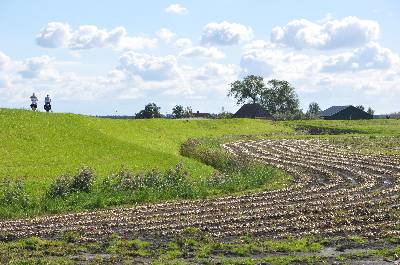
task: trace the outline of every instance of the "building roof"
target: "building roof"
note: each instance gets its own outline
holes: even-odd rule
[[[321,116],[325,117],[332,116],[349,107],[351,107],[351,105],[347,105],[345,106],[332,106],[329,108],[321,112],[320,115]]]
[[[200,118],[207,118],[211,116],[211,114],[209,113],[202,113],[198,111],[194,113],[193,112],[193,117]]]
[[[272,118],[272,116],[268,113],[264,107],[257,103],[254,103],[250,104],[244,104],[234,115],[234,117],[239,118]]]

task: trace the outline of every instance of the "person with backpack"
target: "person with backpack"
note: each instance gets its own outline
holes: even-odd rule
[[[31,106],[32,111],[36,111],[37,107],[37,104],[38,100],[34,92],[33,94],[30,98],[31,102],[30,108]]]
[[[51,109],[51,100],[48,94],[45,98],[45,102],[44,109],[47,111],[45,112],[49,112]]]

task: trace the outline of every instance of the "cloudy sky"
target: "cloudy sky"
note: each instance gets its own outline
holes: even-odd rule
[[[310,102],[317,101],[323,109],[332,105],[361,104],[372,107],[377,113],[400,112],[400,1],[248,1],[208,0],[196,1],[101,1],[97,0],[75,1],[44,1],[0,0],[0,107],[25,108],[29,106],[29,96],[35,91],[42,105],[46,93],[52,95],[54,111],[90,114],[133,114],[141,109],[147,102],[155,102],[162,107],[162,113],[168,113],[175,104],[187,105],[202,112],[219,112],[223,106],[228,111],[235,111],[238,107],[233,100],[226,97],[230,83],[249,74],[263,75],[267,80],[273,78],[287,80],[293,84],[301,100],[301,106],[304,110]]]

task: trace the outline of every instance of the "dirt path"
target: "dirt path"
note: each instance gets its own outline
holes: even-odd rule
[[[29,219],[0,221],[0,235],[7,239],[21,238],[34,235],[46,238],[58,237],[63,232],[73,230],[79,232],[88,239],[103,237],[115,233],[125,236],[145,235],[150,236],[173,236],[188,227],[197,227],[213,235],[222,237],[249,234],[280,238],[292,235],[298,236],[319,234],[327,236],[356,234],[370,237],[389,236],[400,236],[400,201],[399,197],[400,183],[400,165],[398,160],[388,157],[349,155],[333,147],[314,140],[265,140],[261,141],[241,141],[223,145],[226,150],[238,156],[246,156],[281,168],[296,176],[296,183],[289,188],[240,196],[231,196],[215,199],[164,203],[128,208],[48,216]]]

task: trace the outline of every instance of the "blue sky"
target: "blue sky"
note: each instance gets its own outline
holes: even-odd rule
[[[233,112],[238,108],[233,99],[226,98],[230,83],[248,74],[260,74],[267,80],[273,78],[289,80],[296,89],[301,101],[301,107],[305,109],[310,102],[316,101],[324,108],[334,105],[361,104],[372,107],[378,113],[400,111],[400,58],[400,2],[396,1],[155,1],[23,1],[0,0],[0,107],[12,107],[21,108],[29,106],[28,97],[35,91],[42,102],[46,93],[52,95],[54,111],[90,114],[132,114],[139,111],[147,102],[155,102],[161,106],[163,114],[169,112],[175,104],[187,105],[202,112],[219,112],[222,107]]]

